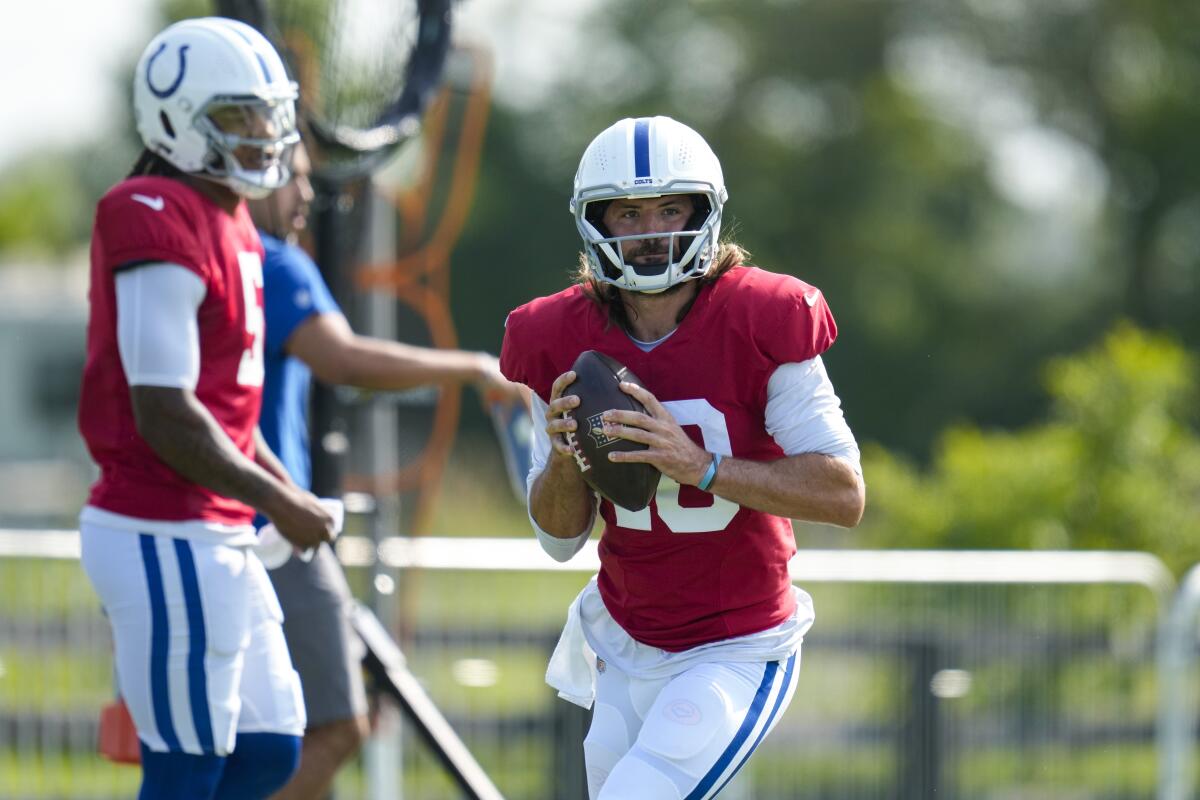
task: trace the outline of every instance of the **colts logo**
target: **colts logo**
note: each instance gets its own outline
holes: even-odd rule
[[[587,418],[587,422],[589,427],[588,432],[589,437],[593,440],[597,448],[602,448],[611,445],[619,440],[607,437],[603,431],[601,413],[597,413]]]
[[[184,77],[186,70],[186,55],[189,45],[180,45],[178,52],[178,71],[174,81],[164,89],[158,89],[151,80],[150,75],[155,61],[167,47],[167,43],[163,42],[149,59],[147,63],[146,74],[146,81],[149,89],[158,99],[166,99],[177,91]]]

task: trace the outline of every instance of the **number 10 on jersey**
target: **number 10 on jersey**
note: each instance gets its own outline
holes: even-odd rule
[[[652,505],[635,513],[614,504],[617,525],[626,529],[652,531],[652,507],[656,507],[659,518],[673,533],[705,533],[721,531],[732,521],[740,507],[729,500],[713,495],[711,505],[704,507],[683,507],[679,501],[680,484],[663,474]],[[663,405],[681,426],[695,425],[700,428],[704,449],[730,456],[731,448],[727,424],[724,415],[705,399],[663,401]]]

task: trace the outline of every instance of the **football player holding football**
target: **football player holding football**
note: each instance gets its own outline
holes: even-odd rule
[[[584,246],[576,285],[515,309],[508,318],[500,363],[507,377],[529,385],[546,425],[537,427],[529,495],[529,515],[544,549],[560,562],[573,556],[589,537],[598,508],[604,524],[599,546],[601,572],[576,598],[546,677],[562,696],[595,709],[584,747],[591,798],[706,798],[715,796],[740,769],[789,704],[797,680],[801,643],[814,618],[810,596],[790,583],[788,561],[796,551],[791,518],[854,527],[863,513],[865,497],[857,447],[820,358],[836,338],[836,326],[821,291],[795,278],[750,266],[744,249],[718,238],[727,193],[719,160],[700,134],[671,118],[620,119],[589,144],[578,167],[570,206]],[[652,463],[663,475],[650,507],[634,512],[596,497],[583,480],[566,437],[577,425],[563,414],[580,403],[570,392],[573,359],[587,348],[601,351],[638,374],[646,386],[620,385],[648,411],[606,411],[602,432],[648,445],[645,450],[609,454],[610,461]]]
[[[141,800],[267,797],[295,771],[306,720],[300,686],[284,643],[279,606],[264,567],[255,554],[254,508],[269,516],[284,537],[303,549],[331,540],[333,521],[315,497],[295,486],[257,433],[263,376],[262,248],[243,198],[264,196],[289,181],[289,151],[297,140],[294,103],[298,93],[273,47],[252,27],[226,19],[206,18],[175,23],[150,41],[136,67],[133,90],[137,127],[145,148],[132,174],[99,201],[92,238],[87,349],[79,412],[80,429],[101,473],[80,516],[83,565],[104,606],[113,631],[119,688],[136,725],[142,753]]]

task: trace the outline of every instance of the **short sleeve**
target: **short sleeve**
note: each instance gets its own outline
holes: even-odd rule
[[[523,307],[510,312],[506,318],[500,356],[500,369],[505,378],[511,381],[526,384],[527,378],[522,367],[521,348],[517,341],[520,336],[521,322],[524,311]]]
[[[507,317],[500,355],[500,370],[508,380],[526,385],[544,401],[548,401],[554,379],[568,368],[574,356],[569,347],[561,346],[568,335],[568,327],[563,321],[572,317],[569,310],[564,311],[564,306],[570,306],[570,301],[563,298],[561,294],[546,298],[539,298],[512,311]],[[576,323],[582,325],[582,317],[575,317]]]
[[[340,309],[323,279],[316,264],[302,248],[261,234],[265,253],[264,266],[264,307],[266,326],[265,347],[269,355],[277,356],[283,353],[287,341],[298,326],[311,316],[326,313],[340,313]]]
[[[165,187],[160,191],[135,183],[119,186],[104,197],[98,206],[94,228],[105,267],[114,271],[124,265],[133,263],[158,262],[177,264],[195,272],[207,283],[210,277],[206,272],[206,252],[200,241],[208,226],[186,197]]]
[[[773,301],[759,311],[769,318],[762,319],[756,330],[767,335],[758,337],[758,345],[768,358],[777,365],[810,360],[828,350],[837,337],[836,322],[821,290],[798,280],[788,279],[775,288]]]

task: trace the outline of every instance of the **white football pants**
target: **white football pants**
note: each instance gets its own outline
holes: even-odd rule
[[[82,564],[102,603],[113,630],[119,690],[129,708],[140,738],[154,752],[227,755],[233,750],[236,732],[304,735],[305,715],[299,679],[291,663],[281,628],[282,612],[263,565],[250,549],[144,533],[86,523],[81,524]]]

